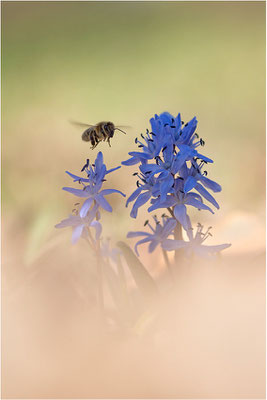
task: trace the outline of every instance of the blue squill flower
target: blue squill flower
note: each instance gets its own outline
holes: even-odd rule
[[[151,228],[152,233],[145,232],[141,231],[134,232],[130,232],[127,234],[127,238],[131,238],[140,236],[144,236],[144,238],[138,241],[135,245],[135,250],[138,256],[139,256],[138,250],[138,246],[141,244],[150,242],[149,245],[149,252],[152,253],[159,244],[163,247],[168,237],[172,234],[177,222],[174,218],[168,218],[164,216],[162,218],[162,226],[155,216],[153,217],[156,224],[155,229],[148,223],[145,224],[149,226],[150,230]]]
[[[137,188],[131,195],[127,200],[126,204],[126,208],[127,207],[129,203],[135,200],[130,214],[132,218],[136,218],[137,217],[138,209],[143,205],[153,196],[157,196],[159,193],[158,186],[155,179],[152,175],[147,175],[140,173],[142,174],[137,174],[137,175],[139,179],[137,182]]]
[[[114,193],[118,193],[125,197],[125,194],[118,190],[114,189],[105,189],[100,191],[102,185],[105,180],[105,175],[121,167],[117,167],[107,171],[106,166],[103,162],[103,156],[101,152],[99,152],[95,161],[95,164],[90,165],[89,161],[88,159],[86,165],[81,169],[87,173],[87,178],[80,177],[70,173],[71,172],[65,171],[73,178],[74,182],[78,182],[83,185],[83,189],[79,189],[67,187],[63,187],[63,190],[68,191],[76,196],[81,197],[86,199],[81,208],[80,213],[81,218],[85,217],[93,204],[97,204],[97,206],[102,208],[111,213],[112,208],[104,196]]]
[[[142,133],[141,136],[144,142],[142,142],[136,138],[135,142],[142,151],[136,151],[127,153],[131,156],[131,158],[127,160],[122,162],[122,165],[127,165],[125,166],[134,165],[140,162],[145,163],[149,160],[153,159],[158,156],[162,148],[162,144],[160,140],[156,136],[153,132],[149,133],[148,129],[145,136]]]
[[[175,240],[169,239],[165,241],[162,247],[168,251],[176,250],[183,247],[185,251],[185,255],[188,257],[194,255],[202,257],[208,257],[213,255],[231,246],[231,244],[211,245],[203,245],[203,243],[207,238],[207,237],[211,235],[209,231],[210,231],[211,227],[209,227],[207,231],[203,234],[203,225],[199,224],[195,235],[194,237],[191,230],[188,235],[190,240],[189,241]]]
[[[200,210],[207,210],[214,214],[211,208],[204,204],[202,199],[200,195],[193,192],[185,193],[183,189],[183,180],[178,178],[179,179],[175,179],[174,188],[174,192],[167,196],[166,200],[163,202],[158,198],[152,201],[153,205],[149,207],[148,211],[150,212],[155,210],[159,208],[173,208],[173,213],[175,217],[187,232],[191,226],[189,216],[188,217],[186,206],[190,205]]]
[[[219,209],[219,205],[212,195],[203,187],[202,182],[206,187],[208,179],[208,184],[210,189],[217,192],[221,191],[221,186],[215,182],[207,178],[206,179],[207,170],[202,175],[201,170],[204,164],[203,160],[199,165],[193,160],[191,166],[189,169],[185,163],[180,171],[180,175],[184,180],[184,192],[186,193],[193,189],[197,190],[201,195],[218,209]]]
[[[100,237],[102,229],[102,227],[99,221],[94,221],[96,209],[95,212],[90,213],[86,217],[82,218],[81,218],[79,214],[75,215],[71,215],[66,219],[62,220],[60,223],[55,226],[57,228],[72,227],[73,231],[72,236],[72,243],[74,244],[78,241],[81,236],[86,237],[88,236],[88,228],[92,227],[95,228],[95,238],[97,241]]]

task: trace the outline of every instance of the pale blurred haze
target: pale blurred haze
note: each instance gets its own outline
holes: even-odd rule
[[[264,398],[265,391],[265,2],[128,2],[3,2],[2,6],[2,325],[2,398],[9,398],[135,398]],[[164,295],[151,324],[130,337],[109,337],[99,334],[95,309],[96,272],[93,257],[82,240],[72,247],[70,230],[55,230],[54,225],[70,214],[76,198],[60,189],[73,183],[64,171],[79,173],[87,158],[93,162],[100,149],[108,168],[117,166],[135,149],[134,138],[148,128],[151,116],[164,111],[181,115],[186,122],[196,115],[199,122],[197,132],[206,142],[201,152],[215,161],[207,167],[209,177],[222,185],[223,191],[215,196],[222,208],[214,214],[189,210],[194,221],[213,227],[210,244],[233,243],[216,263],[206,262],[178,269],[176,290]],[[112,244],[125,239],[129,230],[140,230],[147,216],[147,206],[142,207],[136,220],[130,218],[130,210],[120,196],[109,196],[114,210],[112,214],[103,213],[104,235],[112,238]],[[129,125],[126,136],[116,131],[111,148],[103,142],[94,150],[80,138],[82,130],[70,124],[69,119],[93,124],[102,120],[110,120],[119,125]],[[136,187],[135,167],[123,167],[109,176],[104,187],[119,189],[129,196]],[[152,275],[165,285],[165,269],[160,251],[149,257],[145,246],[140,251],[142,260]]]

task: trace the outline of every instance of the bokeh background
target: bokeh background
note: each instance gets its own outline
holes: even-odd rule
[[[8,2],[2,1],[2,307],[2,398],[155,397],[235,398],[264,398],[265,310],[264,256],[265,246],[265,2]],[[71,184],[64,170],[78,173],[88,157],[93,161],[98,151],[102,150],[108,168],[119,165],[135,147],[134,138],[149,127],[149,118],[164,111],[177,115],[180,111],[184,122],[196,116],[199,122],[198,133],[206,142],[203,152],[215,161],[208,168],[209,177],[222,184],[223,192],[215,196],[222,208],[212,217],[205,212],[191,214],[194,221],[213,226],[213,235],[209,244],[231,242],[232,246],[216,266],[203,265],[182,274],[179,293],[166,303],[168,318],[160,323],[167,329],[156,341],[157,353],[151,348],[151,344],[125,341],[105,347],[94,329],[93,301],[96,276],[92,258],[82,240],[75,247],[70,244],[71,231],[56,231],[53,226],[67,216],[73,207],[76,199],[60,189]],[[102,216],[106,234],[114,241],[125,240],[127,231],[141,228],[147,214],[144,206],[136,220],[131,219],[121,199],[112,194],[110,199],[115,212]],[[119,125],[129,125],[126,136],[119,132],[113,137],[111,149],[103,142],[93,151],[80,138],[81,130],[70,124],[69,119],[93,124],[101,120],[110,120]],[[106,187],[115,187],[128,195],[135,189],[134,168],[123,168],[109,177]],[[145,247],[141,252],[142,259],[152,275],[161,279],[164,269],[160,253],[148,258]]]

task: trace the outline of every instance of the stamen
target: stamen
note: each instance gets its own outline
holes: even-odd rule
[[[82,172],[86,169],[84,168],[88,168],[89,164],[89,159],[87,159],[86,162],[86,164],[82,167],[81,172]]]

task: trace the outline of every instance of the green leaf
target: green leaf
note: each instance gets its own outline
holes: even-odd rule
[[[126,260],[133,277],[139,290],[144,294],[146,298],[151,298],[151,297],[155,298],[158,294],[158,290],[156,284],[151,276],[137,257],[128,245],[121,241],[116,244],[121,249]]]

